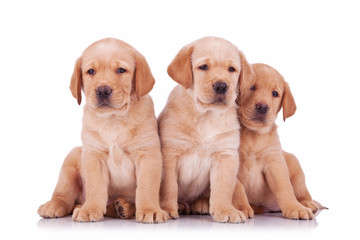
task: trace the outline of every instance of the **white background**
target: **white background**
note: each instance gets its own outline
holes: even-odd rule
[[[77,237],[91,238],[147,236],[179,238],[185,236],[199,235],[204,238],[225,236],[238,238],[255,236],[307,238],[341,236],[359,237],[358,231],[359,177],[359,120],[360,103],[359,98],[360,8],[356,1],[198,1],[194,0],[170,1],[1,1],[0,6],[0,113],[1,166],[0,171],[1,234],[14,237],[51,238]],[[228,229],[220,224],[211,224],[211,230],[196,224],[190,228],[180,224],[166,232],[167,227],[175,223],[147,226],[140,223],[127,229],[122,221],[118,232],[116,226],[108,228],[106,221],[98,225],[72,223],[69,219],[62,224],[61,219],[47,222],[41,221],[36,212],[39,205],[50,199],[63,160],[70,149],[81,144],[80,140],[82,109],[71,95],[69,88],[70,79],[76,59],[87,46],[97,40],[107,37],[119,38],[131,44],[145,56],[157,82],[151,93],[155,104],[156,115],[160,113],[174,84],[166,72],[167,66],[182,46],[201,37],[210,35],[222,37],[231,41],[243,51],[251,63],[259,62],[266,63],[276,68],[289,83],[298,107],[296,114],[284,123],[278,118],[279,131],[284,149],[297,155],[305,172],[308,188],[314,198],[330,209],[322,211],[312,223],[299,223],[279,222],[286,225],[281,227],[272,224],[268,227],[257,226],[256,218],[252,225],[233,225]],[[284,231],[290,223],[291,231]]]

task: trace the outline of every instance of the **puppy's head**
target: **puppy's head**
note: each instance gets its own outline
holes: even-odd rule
[[[99,113],[108,113],[116,111],[119,115],[126,115],[129,109],[131,100],[144,96],[151,90],[155,82],[145,58],[132,47],[124,42],[116,39],[108,38],[94,43],[87,48],[76,62],[70,85],[71,93],[77,100],[80,105],[81,101],[81,91],[83,90],[86,100],[86,104],[90,106],[93,110]]]
[[[207,37],[198,40],[182,48],[168,67],[168,73],[171,78],[187,89],[190,94],[194,99],[196,107],[200,111],[204,111],[216,109],[225,109],[235,104],[237,86],[241,69],[241,60],[239,50],[232,44],[224,39],[212,37]]]
[[[290,117],[296,112],[296,105],[288,84],[280,74],[276,70],[269,66],[264,64],[252,64],[253,71],[255,75],[252,79],[244,81],[240,84],[239,116],[241,122],[244,126],[253,130],[257,130],[271,126],[274,124],[277,115],[281,108],[283,108],[283,119]]]

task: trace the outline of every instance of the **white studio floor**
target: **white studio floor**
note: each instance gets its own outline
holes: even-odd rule
[[[211,216],[207,215],[181,215],[179,219],[175,220],[170,220],[165,223],[159,224],[141,224],[136,222],[135,219],[125,220],[105,217],[103,221],[90,223],[83,223],[73,222],[70,216],[64,218],[52,219],[39,219],[37,225],[40,230],[63,229],[75,229],[84,230],[89,228],[94,229],[122,229],[133,230],[142,228],[145,230],[176,230],[180,229],[187,230],[240,230],[244,229],[249,230],[264,230],[268,229],[287,230],[296,229],[298,230],[311,231],[317,228],[319,224],[318,222],[322,220],[321,215],[327,215],[326,210],[321,211],[323,212],[318,213],[316,218],[308,221],[302,220],[292,220],[283,218],[281,213],[270,213],[258,215],[251,219],[248,219],[245,223],[237,224],[232,224],[218,223],[212,220]]]
[[[253,237],[257,239],[265,236],[269,239],[276,238],[284,239],[290,237],[296,239],[306,237],[311,239],[317,237],[336,236],[337,232],[330,233],[329,229],[335,229],[332,225],[334,222],[331,216],[333,213],[329,210],[323,210],[316,214],[316,219],[307,221],[303,220],[291,220],[283,218],[281,213],[272,213],[257,215],[253,218],[242,224],[226,224],[214,222],[210,215],[190,215],[186,216],[182,215],[179,219],[160,224],[143,224],[137,223],[134,219],[126,220],[107,218],[100,222],[88,223],[81,223],[73,222],[70,216],[58,219],[39,219],[37,223],[38,233],[38,237],[57,237],[62,239],[66,236],[74,237],[80,236],[92,239],[98,239],[99,237],[116,236],[128,237],[135,238],[152,237],[171,239],[183,239],[187,236],[201,236],[213,239],[222,238],[226,236],[232,237]]]

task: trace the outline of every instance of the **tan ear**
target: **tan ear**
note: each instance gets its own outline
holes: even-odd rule
[[[295,114],[296,108],[297,108],[296,105],[294,98],[290,90],[289,84],[286,81],[285,84],[284,93],[282,101],[283,113],[283,119],[285,122],[286,118],[290,117]]]
[[[252,67],[248,62],[243,52],[241,51],[239,51],[241,62],[241,71],[240,73],[238,87],[239,87],[240,95],[244,92],[244,90],[249,88],[252,86],[250,86],[255,79],[255,75],[254,71]]]
[[[183,86],[187,89],[188,88],[192,85],[193,80],[193,76],[191,58],[194,47],[190,45],[186,45],[180,50],[168,67],[167,71],[170,77],[175,81]]]
[[[81,99],[82,81],[82,77],[81,62],[81,58],[78,58],[76,62],[74,70],[72,76],[70,85],[70,89],[72,94],[74,98],[76,98],[79,105],[81,104]]]
[[[135,82],[135,89],[138,99],[151,91],[155,83],[155,80],[152,74],[149,66],[144,56],[137,52],[136,52],[135,56],[136,66],[134,78]]]

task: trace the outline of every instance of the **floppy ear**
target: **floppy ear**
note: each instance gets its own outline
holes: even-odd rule
[[[81,62],[81,58],[78,58],[76,62],[74,70],[72,76],[70,85],[70,89],[72,94],[74,98],[76,98],[79,105],[81,104],[81,99],[82,81],[82,77]]]
[[[138,99],[151,91],[155,83],[155,80],[152,74],[149,66],[144,56],[137,52],[136,51],[135,58],[136,66],[134,78],[135,82],[135,89]]]
[[[284,93],[282,101],[283,113],[283,119],[285,122],[286,118],[290,117],[295,114],[296,108],[297,108],[295,102],[294,98],[290,90],[289,84],[286,81],[285,84]]]
[[[170,77],[175,81],[180,84],[187,89],[190,87],[193,81],[193,77],[192,68],[191,58],[194,47],[190,45],[186,45],[180,50],[168,67],[167,71]]]
[[[255,75],[254,71],[252,67],[248,62],[243,52],[241,51],[239,51],[241,62],[241,70],[239,78],[238,87],[241,95],[244,90],[249,88],[255,77]]]

